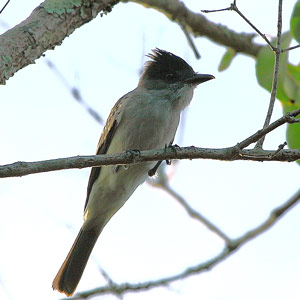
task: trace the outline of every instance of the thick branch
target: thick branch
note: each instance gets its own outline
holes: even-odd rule
[[[162,1],[158,0],[129,0],[129,1],[141,4],[141,5],[155,9],[164,14],[171,20],[177,22],[181,27],[183,26],[195,36],[205,36],[214,42],[225,46],[233,48],[236,52],[240,52],[252,56],[257,56],[261,46],[252,41],[254,34],[237,33],[223,25],[213,23],[201,14],[193,12],[186,7],[183,2],[176,0],[166,0]],[[202,2],[202,7],[204,4],[206,2]],[[122,0],[126,2],[127,0]]]
[[[213,148],[200,148],[192,146],[178,149],[175,153],[172,149],[165,149],[141,151],[140,155],[133,158],[127,153],[104,155],[77,156],[65,158],[53,159],[43,161],[31,162],[17,162],[10,164],[0,166],[0,178],[21,176],[38,173],[68,169],[94,167],[104,165],[120,165],[144,162],[149,161],[156,161],[176,159],[210,159],[230,161],[237,160],[266,161],[273,161],[292,162],[300,159],[300,149],[275,151],[276,150],[264,150],[248,149],[239,151],[238,146],[217,149]]]
[[[193,146],[189,147],[175,149],[171,148],[156,150],[141,151],[139,155],[132,156],[129,152],[125,153],[106,155],[78,156],[74,157],[55,159],[36,162],[18,162],[11,164],[0,166],[0,178],[22,176],[31,174],[59,170],[77,168],[83,168],[104,165],[118,165],[136,163],[148,161],[159,161],[171,159],[197,159],[195,158],[224,160],[228,161],[239,160],[266,161],[283,161],[288,162],[295,161],[300,159],[300,149],[290,150],[284,150],[282,149],[269,151],[260,149],[243,149],[251,144],[256,142],[263,136],[280,126],[286,123],[293,123],[299,120],[294,118],[300,114],[300,109],[288,113],[265,128],[257,132],[235,146],[226,148],[218,149],[198,148]]]
[[[110,12],[114,4],[118,3],[120,0],[88,0],[82,1],[78,0],[61,2],[57,1],[46,0],[32,12],[30,16],[18,25],[4,33],[0,37],[0,84],[5,84],[6,80],[12,76],[20,69],[32,63],[44,53],[47,49],[54,49],[54,47],[61,44],[65,37],[69,36],[75,29],[88,22],[97,16],[99,12]]]
[[[56,1],[46,0],[32,12],[30,16],[20,24],[9,30],[0,36],[0,84],[5,84],[6,80],[12,76],[19,70],[32,63],[41,56],[47,50],[52,49],[56,46],[61,44],[65,37],[70,35],[75,29],[90,21],[102,11],[105,13],[110,11],[119,0],[88,0],[82,1],[78,0],[70,1]],[[172,20],[176,21],[179,25],[192,33],[196,36],[206,36],[215,42],[232,48],[237,52],[241,52],[256,57],[261,46],[252,41],[253,35],[249,34],[237,33],[222,25],[215,24],[211,22],[201,14],[198,14],[191,11],[181,2],[177,0],[167,0],[163,1],[153,0],[131,0],[145,6],[154,8],[162,12]]]

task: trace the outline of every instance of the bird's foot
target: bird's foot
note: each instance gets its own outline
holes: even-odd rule
[[[177,151],[181,149],[181,147],[179,145],[175,144],[173,145],[168,145],[170,146],[165,145],[165,150],[169,148],[176,154],[174,155],[177,155]],[[166,160],[166,164],[169,165],[171,165],[171,160]]]
[[[135,158],[141,155],[141,151],[137,149],[129,149],[125,151],[126,155],[130,156],[130,158],[134,160]]]

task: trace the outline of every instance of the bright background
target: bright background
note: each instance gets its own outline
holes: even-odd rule
[[[136,4],[117,4],[112,12],[103,18],[99,17],[78,29],[53,51],[46,51],[46,57],[16,73],[0,90],[0,164],[18,161],[32,161],[62,157],[94,154],[102,128],[72,97],[62,80],[47,67],[46,60],[51,60],[71,86],[79,88],[86,102],[106,118],[113,104],[125,93],[135,88],[146,54],[156,47],[170,51],[182,57],[192,65],[196,72],[215,74],[216,79],[200,86],[196,91],[191,105],[183,115],[184,126],[179,130],[176,142],[182,146],[225,147],[234,145],[262,127],[268,106],[269,94],[256,83],[254,59],[239,54],[226,72],[218,73],[217,68],[225,49],[204,38],[193,39],[202,57],[200,61],[195,59],[183,33],[177,24],[170,22],[164,15]],[[52,280],[68,252],[81,225],[89,169],[60,171],[0,180],[0,300],[29,299],[61,299],[62,295],[51,290]],[[209,259],[221,251],[224,243],[202,225],[188,217],[184,210],[165,192],[143,184],[107,226],[99,239],[77,290],[81,291],[107,283],[98,270],[99,265],[117,282],[142,282],[178,273],[188,267]],[[170,184],[178,192],[195,208],[217,225],[231,237],[237,237],[266,219],[271,209],[287,200],[299,187],[299,167],[296,163],[256,162],[223,162],[208,160],[185,160],[178,164],[175,170],[168,166],[168,172],[172,173]],[[125,294],[124,299],[187,299],[226,300],[299,299],[300,241],[299,236],[300,208],[298,205],[269,231],[246,245],[235,254],[212,270],[171,284],[168,288],[153,289],[147,292]],[[276,35],[277,0],[254,1],[240,0],[237,6],[269,37]],[[4,23],[12,27],[25,19],[41,0],[12,0],[0,17],[1,33],[5,32]],[[239,32],[252,32],[251,28],[233,11],[205,15],[212,21],[223,24]],[[194,11],[227,7],[230,0],[214,0],[210,1],[186,0],[185,4]],[[281,127],[266,138],[265,149],[275,149],[285,141],[285,128]],[[284,30],[289,29],[289,19],[295,1],[284,1]],[[279,101],[275,106],[273,121],[283,115]],[[291,53],[291,61],[299,62],[299,49]],[[104,299],[116,299],[107,294]]]

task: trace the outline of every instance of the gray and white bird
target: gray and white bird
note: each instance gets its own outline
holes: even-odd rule
[[[158,149],[172,144],[180,119],[180,115],[183,109],[188,106],[192,99],[194,90],[198,84],[211,80],[214,76],[207,74],[199,74],[194,71],[191,66],[181,58],[169,52],[157,48],[148,56],[151,60],[147,62],[136,89],[128,93],[118,100],[111,111],[99,141],[96,154],[107,154],[120,153],[131,149],[145,150]],[[107,223],[116,212],[122,207],[139,185],[145,181],[149,172],[160,162],[143,162],[126,166],[104,166],[92,168],[87,189],[87,195],[84,210],[84,221],[72,247],[53,281],[53,288],[69,296],[73,294],[79,282],[93,248],[100,234]]]

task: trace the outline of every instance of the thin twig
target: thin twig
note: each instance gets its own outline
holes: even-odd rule
[[[104,269],[100,266],[98,266],[98,268],[100,272],[106,281],[107,281],[109,288],[110,286],[111,294],[114,294],[118,299],[122,299],[122,293],[121,295],[118,291],[118,284],[113,281],[112,279]]]
[[[231,9],[239,14],[254,30],[263,38],[273,51],[275,50],[274,47],[266,36],[266,35],[261,32],[249,19],[245,17],[245,16],[238,8],[236,4],[236,2],[235,0],[231,6]]]
[[[271,42],[270,41],[266,36],[266,35],[261,32],[244,14],[239,10],[236,4],[236,0],[234,0],[234,2],[228,7],[223,9],[211,10],[202,10],[203,13],[221,12],[224,11],[234,11],[240,15],[256,32],[263,38],[273,51],[275,51],[275,49]]]
[[[110,286],[111,286],[115,284],[111,277],[108,274],[100,265],[98,265],[98,269],[101,274]]]
[[[263,128],[265,128],[269,126],[272,115],[275,102],[276,98],[278,82],[279,72],[280,54],[281,56],[280,45],[281,41],[282,23],[282,0],[279,0],[278,8],[278,12],[277,33],[277,39],[275,51],[275,60],[274,71],[270,101],[268,110],[266,118],[264,124]],[[265,137],[264,135],[257,143],[255,147],[256,148],[261,149],[263,145]]]
[[[165,169],[161,168],[160,167],[160,171],[158,175],[154,180],[152,179],[149,180],[148,183],[155,187],[157,187],[162,189],[174,198],[185,210],[189,216],[199,221],[206,226],[206,227],[217,235],[227,243],[227,244],[230,243],[230,238],[215,225],[205,217],[190,206],[186,200],[173,189],[170,187],[169,183],[169,179],[165,171]]]
[[[279,145],[277,151],[273,152],[275,153],[270,156],[276,156],[279,152],[283,150],[286,145],[287,147],[287,142],[283,142],[285,143]]]
[[[184,209],[185,209],[189,216],[201,222],[202,223],[209,229],[217,235],[227,243],[227,244],[230,243],[230,238],[215,225],[205,217],[201,214],[192,208],[182,196],[177,193],[167,184],[163,185],[158,186],[160,187],[168,193],[180,204],[181,204]]]
[[[236,239],[231,240],[219,254],[211,259],[197,265],[188,268],[182,272],[168,277],[136,284],[128,283],[124,283],[114,286],[112,290],[110,285],[104,286],[80,293],[77,293],[73,299],[85,299],[89,297],[102,295],[105,294],[116,294],[121,295],[130,292],[143,291],[167,285],[175,281],[184,279],[190,276],[198,274],[211,269],[218,264],[227,258],[249,241],[254,238],[262,234],[267,230],[278,222],[284,214],[285,214],[300,201],[300,188],[289,200],[272,210],[268,218],[261,224]]]
[[[221,9],[209,10],[201,10],[201,12],[205,13],[209,13],[220,12],[225,11],[232,10],[231,7],[232,6],[225,8]]]
[[[256,237],[260,234],[261,234],[267,230],[272,226],[286,213],[295,205],[299,202],[300,198],[300,188],[290,199],[281,205],[272,210],[268,218],[260,225],[244,234],[244,235],[235,240],[235,241],[238,245],[243,244]]]
[[[201,56],[192,39],[189,33],[186,29],[184,25],[181,25],[181,28],[186,37],[187,40],[189,45],[191,48],[196,58],[196,59],[200,59],[201,57]]]
[[[6,7],[10,1],[11,0],[8,0],[5,5],[4,5],[0,11],[0,15]]]
[[[299,44],[295,46],[294,46],[284,49],[279,50],[282,52],[280,53],[282,53],[296,49],[300,47],[300,44]]]
[[[247,147],[251,144],[257,142],[259,139],[275,129],[284,124],[292,122],[291,119],[299,115],[300,113],[300,108],[297,109],[297,110],[290,112],[285,115],[272,123],[270,125],[247,138],[238,144],[239,149],[243,149]],[[257,137],[260,136],[259,138]]]
[[[91,107],[83,98],[78,87],[72,86],[52,61],[48,59],[45,60],[45,61],[47,65],[54,73],[68,90],[74,99],[85,108],[86,111],[92,116],[95,121],[102,125],[104,123],[103,119],[98,112]]]
[[[295,118],[291,117],[288,123],[291,124],[300,123],[300,119]]]

